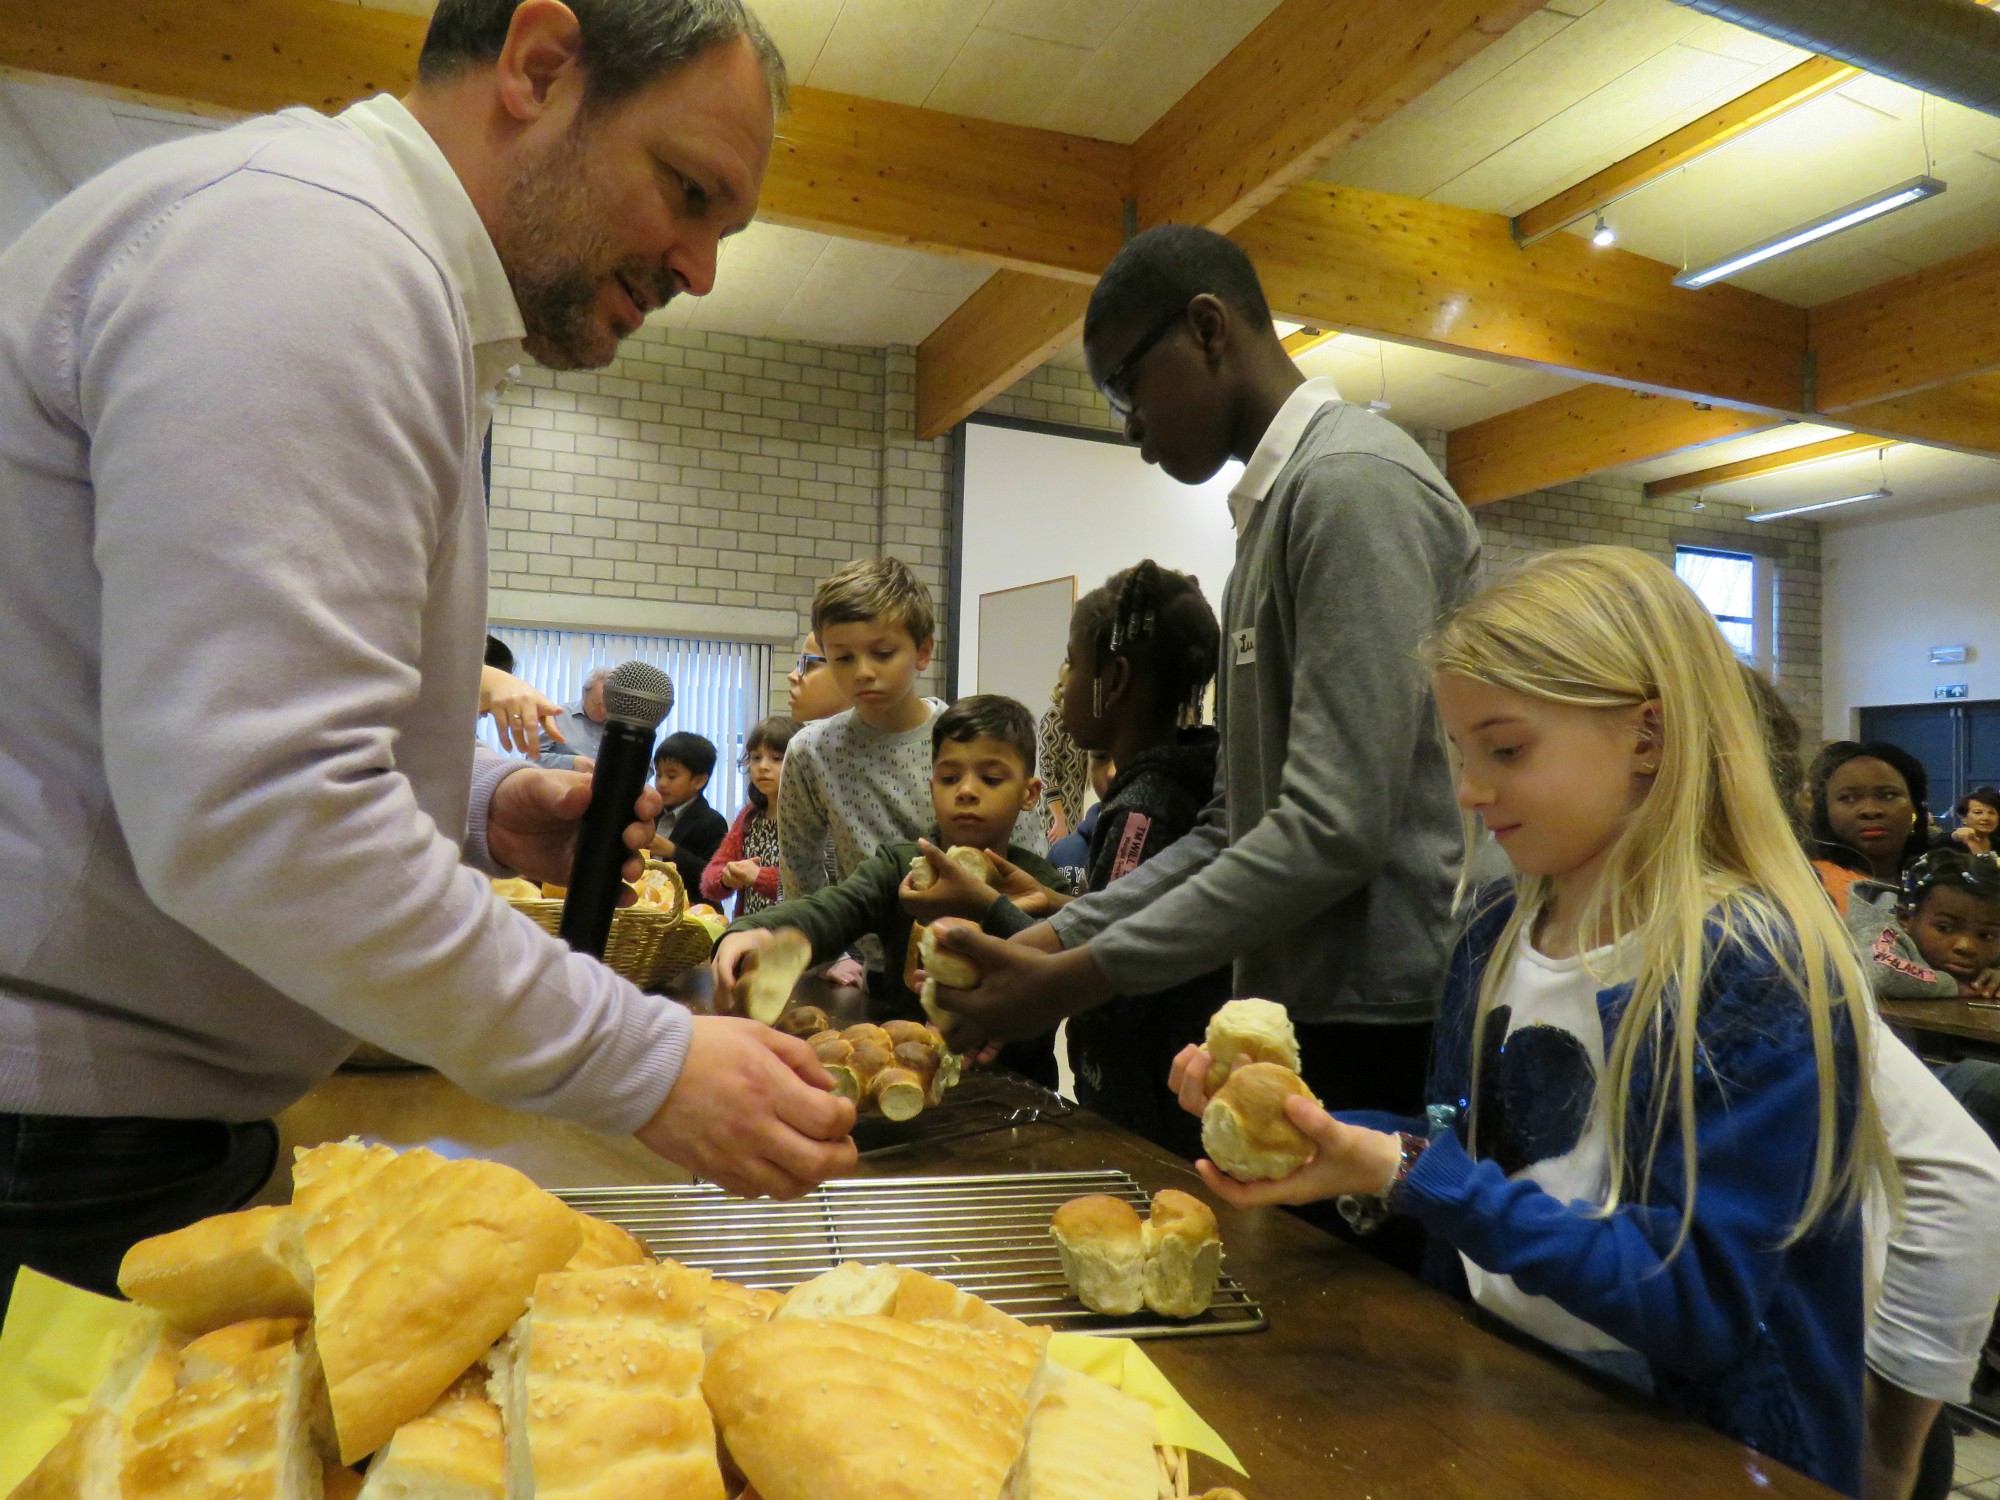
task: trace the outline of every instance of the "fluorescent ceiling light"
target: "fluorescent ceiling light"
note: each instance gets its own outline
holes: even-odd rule
[[[1746,521],[1762,522],[1775,520],[1866,501],[1890,498],[1893,492],[1885,487],[1874,491],[1773,510],[1752,512],[1745,516]]]
[[[1703,287],[1765,261],[1916,202],[1941,194],[1947,187],[1943,181],[1926,175],[1917,177],[1759,243],[1705,267],[1684,271],[1673,279],[1674,285],[1693,289]]]

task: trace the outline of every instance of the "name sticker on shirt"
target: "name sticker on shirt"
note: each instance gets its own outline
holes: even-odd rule
[[[1234,665],[1239,666],[1256,663],[1256,628],[1232,631],[1234,650]]]

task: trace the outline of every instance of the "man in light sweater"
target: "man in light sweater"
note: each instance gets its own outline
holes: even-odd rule
[[[1230,497],[1238,545],[1224,596],[1216,710],[1222,741],[1215,798],[1194,831],[1136,870],[1006,944],[973,933],[953,940],[986,974],[978,990],[943,993],[944,1002],[999,1039],[1037,1033],[1116,994],[1149,995],[1233,960],[1235,992],[1283,1001],[1298,1024],[1306,1078],[1330,1107],[1418,1110],[1429,1057],[1429,1030],[1453,933],[1451,908],[1462,843],[1444,745],[1416,646],[1438,617],[1472,591],[1480,548],[1467,511],[1415,441],[1375,413],[1341,401],[1330,380],[1305,380],[1281,346],[1249,258],[1209,230],[1165,226],[1128,241],[1094,290],[1084,326],[1088,367],[1144,456],[1182,483],[1202,483],[1232,457],[1246,463]]]
[[[718,240],[752,217],[770,147],[783,64],[736,0],[442,0],[408,99],[375,98],[332,120],[300,109],[141,153],[86,184],[34,224],[0,262],[0,697],[38,708],[0,718],[0,1289],[21,1262],[103,1289],[129,1242],[242,1202],[273,1165],[271,1114],[302,1096],[364,1038],[436,1067],[483,1097],[638,1138],[665,1156],[738,1191],[791,1194],[852,1164],[851,1116],[802,1044],[737,1020],[694,1020],[558,943],[494,897],[483,869],[562,878],[588,779],[473,753],[468,745],[486,617],[481,438],[521,352],[565,369],[604,364],[656,304],[712,285]],[[648,840],[660,799],[648,792],[626,844]]]

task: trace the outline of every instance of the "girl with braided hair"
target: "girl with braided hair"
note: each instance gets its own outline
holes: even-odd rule
[[[1218,661],[1220,628],[1195,579],[1146,560],[1117,574],[1079,601],[1073,613],[1060,706],[1065,730],[1082,750],[1108,754],[1118,769],[1105,792],[1089,844],[1085,889],[1101,890],[1189,832],[1214,794],[1217,731],[1202,724],[1204,700]],[[1161,1080],[1178,1049],[1202,1037],[1208,1016],[1228,995],[1229,971],[1224,967],[1151,995],[1119,997],[1069,1020],[1069,1049],[1081,1102],[1123,1126],[1189,1158],[1199,1155],[1199,1124],[1180,1111]]]

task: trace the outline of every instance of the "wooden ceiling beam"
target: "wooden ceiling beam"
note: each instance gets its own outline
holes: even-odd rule
[[[1859,70],[1829,58],[1814,56],[1514,217],[1514,233],[1527,246],[1649,184],[1803,104],[1828,93],[1858,75]]]
[[[1483,505],[1579,480],[1611,468],[1779,426],[1778,418],[1594,384],[1552,397],[1454,430],[1447,435],[1447,478],[1467,505]]]
[[[1628,252],[1598,249],[1568,235],[1525,250],[1516,244],[1504,216],[1315,181],[1294,186],[1232,235],[1254,259],[1275,314],[1310,324],[1654,392],[1789,415],[1801,410],[1805,311],[1731,286],[1692,291],[1672,286],[1673,267]]]
[[[919,347],[916,377],[916,424],[918,435],[927,439],[939,436],[1071,342],[1080,328],[1090,288],[1035,275],[1000,270],[941,324]]]
[[[1747,479],[1781,473],[1834,458],[1882,450],[1899,441],[1871,434],[1849,434],[1807,443],[1754,458],[1724,464],[1648,482],[1643,488],[1649,500],[1702,490]]]
[[[1167,223],[1198,224],[1226,232],[1410,102],[1542,6],[1543,0],[1406,0],[1358,5],[1348,0],[1285,0],[1141,136],[1135,146],[1135,198],[1140,228]]]
[[[1839,423],[1863,431],[1980,456],[2000,457],[2000,374],[1986,374],[1849,410],[1840,416]]]
[[[2000,369],[2000,244],[1972,252],[1813,308],[1809,314],[1809,344],[1813,357],[1815,406],[1821,411],[1845,415],[1854,409]]]
[[[1122,145],[800,87],[779,127],[759,215],[774,222],[1089,282],[1123,242],[1124,202],[1131,192],[1131,148]],[[12,0],[0,39],[0,68],[75,79],[92,87],[248,114],[304,103],[331,112],[376,92],[404,93],[412,84],[427,22],[418,16],[322,0],[147,0],[99,7],[59,0]]]

